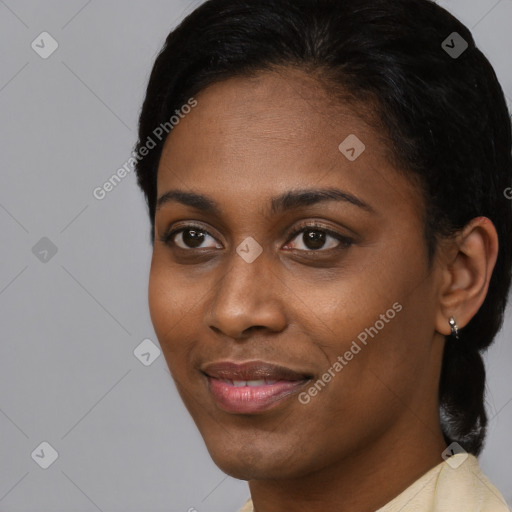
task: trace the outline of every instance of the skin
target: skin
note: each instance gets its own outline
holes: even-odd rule
[[[176,201],[162,203],[155,215],[156,234],[149,284],[149,303],[152,322],[168,365],[184,403],[193,418],[215,463],[231,477],[248,480],[256,512],[309,511],[375,511],[444,459],[440,456],[446,446],[441,433],[437,396],[445,335],[450,334],[449,317],[453,315],[461,329],[474,315],[484,300],[498,249],[496,230],[488,219],[476,218],[457,236],[441,243],[430,268],[423,228],[424,201],[417,187],[396,171],[386,157],[388,149],[378,130],[360,120],[355,107],[333,103],[315,80],[297,70],[287,69],[219,82],[196,94],[198,105],[173,130],[166,141],[158,172],[158,197],[175,189],[206,195],[220,206],[219,216]],[[267,361],[313,375],[313,383],[347,351],[360,332],[371,326],[397,302],[403,307],[306,406],[295,395],[265,413],[246,415],[225,412],[215,404],[200,368],[213,361]],[[273,214],[269,211],[270,198],[295,189],[336,188],[350,193],[371,206],[373,213],[347,202],[330,200]],[[353,240],[349,246],[326,234],[325,245],[318,248],[304,239],[304,231],[291,237],[292,229],[312,220],[332,230]],[[210,231],[198,245],[190,245],[191,233],[177,233],[167,245],[159,239],[171,227],[183,227],[191,223]],[[353,163],[337,147],[349,134],[356,134],[367,148]],[[256,239],[264,252],[249,264],[235,250],[248,237]]]

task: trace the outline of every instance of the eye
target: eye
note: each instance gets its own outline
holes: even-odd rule
[[[162,242],[168,245],[175,245],[181,249],[185,250],[207,248],[223,248],[220,244],[216,243],[216,240],[208,231],[201,227],[193,225],[186,225],[172,230],[164,234],[161,238]],[[215,243],[205,246],[201,245],[210,238]]]
[[[353,244],[353,240],[336,232],[314,223],[312,223],[297,228],[291,235],[288,244],[284,247],[288,249],[290,244],[299,242],[299,247],[293,247],[291,248],[307,252],[325,252],[334,249],[340,249],[347,248]],[[167,245],[174,246],[184,250],[203,249],[213,248],[218,249],[222,249],[222,245],[217,242],[214,236],[202,227],[195,225],[186,225],[171,230],[160,237],[160,240]],[[209,245],[204,245],[209,239],[212,241]],[[295,236],[295,240],[291,239]],[[304,247],[300,247],[301,243]]]
[[[336,249],[348,248],[353,244],[353,240],[336,232],[316,224],[309,224],[298,228],[292,233],[291,237],[294,237],[299,243],[299,247],[295,247],[295,249],[309,252],[324,249],[320,252]],[[300,247],[301,243],[304,248]],[[293,243],[293,241],[287,244]]]

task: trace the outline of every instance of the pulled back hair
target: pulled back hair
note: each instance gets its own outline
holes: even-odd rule
[[[169,121],[174,112],[208,85],[237,76],[251,76],[258,72],[286,67],[298,68],[319,78],[319,84],[329,84],[333,97],[343,101],[350,97],[360,102],[362,111],[372,111],[379,129],[383,128],[395,166],[418,185],[425,198],[425,240],[431,265],[440,237],[453,236],[475,217],[486,216],[494,223],[499,237],[499,253],[486,298],[478,312],[461,331],[458,342],[448,335],[445,346],[439,388],[441,426],[446,443],[457,441],[468,452],[478,456],[482,448],[488,422],[484,404],[485,370],[481,354],[493,341],[502,324],[511,280],[512,254],[512,202],[506,196],[512,181],[511,124],[504,95],[491,64],[475,45],[471,32],[448,12],[430,0],[208,0],[200,6],[169,34],[152,70],[139,121],[139,137],[135,150],[139,152],[158,126]],[[138,183],[145,195],[151,223],[151,240],[154,244],[158,166],[165,137],[136,165]],[[443,49],[442,43],[456,31],[468,44],[468,49],[455,59]]]

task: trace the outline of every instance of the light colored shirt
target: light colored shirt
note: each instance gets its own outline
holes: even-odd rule
[[[473,454],[457,453],[431,469],[383,507],[380,508],[375,512],[510,512],[505,500],[500,492],[482,472],[477,458]],[[252,500],[248,500],[239,512],[254,512]]]

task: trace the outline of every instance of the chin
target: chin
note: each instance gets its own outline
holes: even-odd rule
[[[253,443],[249,441],[245,441],[245,443],[237,446],[233,442],[228,449],[221,447],[211,448],[207,446],[208,450],[213,461],[223,472],[234,478],[241,480],[258,480],[292,478],[299,476],[301,472],[297,469],[298,461],[295,460],[291,461],[289,456],[294,454],[294,448],[289,446],[276,450],[276,446],[258,447]]]

